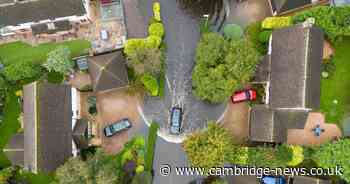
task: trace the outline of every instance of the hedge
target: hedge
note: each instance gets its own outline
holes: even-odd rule
[[[156,22],[158,23],[153,23],[149,26],[148,31],[149,31],[149,35],[156,36],[162,38],[164,35],[164,27],[162,23]]]
[[[154,18],[155,20],[160,22],[161,21],[160,10],[160,3],[159,2],[155,2],[154,4],[153,2],[153,10]]]
[[[146,89],[149,91],[152,96],[157,96],[159,93],[159,88],[158,84],[157,79],[152,76],[153,75],[148,74],[144,74],[141,78],[141,80]]]
[[[154,122],[153,121],[149,129],[147,143],[146,147],[145,162],[145,171],[152,171],[153,165],[154,153],[157,137],[157,132],[159,128],[159,127],[158,123]]]
[[[262,28],[265,29],[277,29],[290,26],[291,24],[292,26],[292,18],[290,17],[267,17],[269,18],[265,18],[262,23]]]

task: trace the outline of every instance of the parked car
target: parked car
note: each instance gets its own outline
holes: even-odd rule
[[[120,120],[104,128],[104,133],[106,137],[110,137],[124,130],[126,130],[132,127],[131,122],[130,123],[129,119],[125,118],[125,119]]]
[[[287,183],[286,179],[282,176],[264,176],[261,178],[261,182],[259,183],[264,184],[287,184]]]
[[[174,107],[171,109],[170,126],[170,133],[176,135],[180,134],[181,132],[182,115],[182,109],[178,107]]]
[[[238,91],[234,93],[231,97],[232,104],[233,103],[238,103],[246,101],[254,101],[256,98],[256,91],[251,89],[247,89],[247,90]]]

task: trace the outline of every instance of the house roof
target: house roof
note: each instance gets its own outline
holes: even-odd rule
[[[24,166],[29,169],[35,172],[39,171],[48,172],[54,171],[59,166],[65,162],[72,155],[72,132],[71,87],[67,85],[60,85],[36,82],[25,86],[23,95],[24,103],[23,107],[24,111]]]
[[[251,141],[262,142],[269,142],[271,143],[276,142],[280,143],[285,141],[287,137],[286,130],[283,123],[275,118],[275,111],[269,108],[265,105],[257,105],[252,108],[252,109],[250,113],[250,125],[249,138]]]
[[[9,141],[5,147],[4,146],[3,151],[4,153],[11,162],[14,165],[23,166],[24,164],[24,134],[22,133],[18,133],[11,137]]]
[[[270,0],[273,11],[275,11],[278,13],[276,14],[283,12],[291,10],[305,6],[309,4],[312,4],[312,0]]]
[[[61,31],[66,31],[72,29],[72,26],[68,20],[59,20],[61,21],[56,21],[52,23],[54,25],[54,29],[50,29],[48,25],[48,23],[43,23],[35,24],[31,25],[31,28],[33,32],[33,34],[40,34],[44,33],[51,34]]]
[[[318,28],[312,26],[310,27],[304,27],[302,24],[277,30],[272,33],[272,43],[270,83],[269,93],[270,95],[269,99],[270,107],[275,108],[318,108],[320,103],[320,86],[321,66],[323,50],[323,32]]]
[[[259,180],[256,176],[242,175],[233,175],[231,176],[227,176],[225,177],[228,182],[234,184],[260,184]]]
[[[329,180],[325,180],[317,178],[311,177],[299,176],[295,176],[293,179],[293,184],[329,184],[333,183]]]
[[[99,92],[111,89],[117,88],[124,87],[128,85],[128,76],[127,72],[125,59],[120,50],[116,52],[111,53],[90,57],[88,59],[89,72],[92,80],[93,85],[93,89],[95,92]]]
[[[258,65],[255,73],[254,82],[267,82],[269,79],[270,74],[271,56],[269,55],[265,55],[260,61]]]
[[[86,120],[82,119],[78,119],[76,122],[75,126],[73,130],[73,139],[78,148],[79,149],[83,149],[88,147],[88,140],[87,136],[88,126],[88,122]]]
[[[287,129],[303,129],[307,120],[308,112],[307,110],[292,110],[272,109],[265,105],[257,105],[252,108],[250,113],[249,136],[249,140],[256,142],[281,143],[286,142],[287,138]]]
[[[20,2],[3,6],[0,6],[0,25],[12,25],[14,26],[23,23],[33,22],[37,22],[41,20],[46,20],[48,19],[53,20],[60,17],[64,17],[76,15],[79,16],[85,15],[86,13],[82,0],[35,0],[37,1]]]

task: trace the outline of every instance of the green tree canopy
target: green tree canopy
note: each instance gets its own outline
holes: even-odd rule
[[[9,65],[5,67],[3,73],[7,80],[14,81],[21,80],[25,79],[39,77],[42,72],[42,68],[38,65],[31,64],[30,62],[22,61],[20,62],[16,62]]]
[[[196,65],[194,69],[192,77],[193,81],[194,95],[198,97],[199,99],[208,101],[214,103],[219,103],[224,101],[236,90],[244,87],[251,78],[254,73],[259,57],[259,55],[255,48],[245,39],[235,40],[228,43],[222,36],[215,33],[205,33],[203,36],[197,48],[196,55]]]
[[[341,167],[343,171],[343,175],[339,176],[348,182],[350,182],[350,165],[349,161],[350,155],[350,139],[342,139],[334,143],[330,142],[326,144],[322,145],[317,149],[315,149],[315,153],[313,155],[313,159],[320,167],[327,168],[332,168]]]
[[[202,132],[198,132],[191,135],[184,141],[184,149],[192,165],[196,167],[205,167],[203,168],[217,167],[222,165],[227,161],[227,156],[233,151],[234,147],[233,140],[231,136],[228,131],[213,122],[209,122],[208,129]]]
[[[74,62],[71,59],[71,53],[68,47],[60,46],[54,50],[50,52],[49,52],[47,60],[43,65],[49,72],[53,72],[51,71],[58,72],[63,74],[67,74],[72,71],[74,66]]]
[[[58,181],[59,184],[70,184],[83,183],[90,184],[92,181],[90,177],[88,165],[87,163],[83,161],[78,157],[73,157],[75,158],[70,158],[67,162],[56,170],[56,177]]]

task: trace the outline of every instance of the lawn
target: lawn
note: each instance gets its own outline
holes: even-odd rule
[[[68,47],[72,53],[72,57],[80,56],[81,55],[87,53],[90,46],[90,42],[83,40],[72,40],[74,41],[69,41],[61,43],[49,43],[41,44],[37,46],[33,47],[30,45],[23,42],[16,42],[5,44],[0,45],[0,58],[5,65],[15,62],[23,60],[36,64],[40,64],[45,61],[49,52],[62,45]]]
[[[350,85],[350,37],[345,39],[340,43],[335,46],[335,55],[333,61],[331,61],[335,63],[336,69],[333,75],[328,79],[322,79],[321,84],[321,112],[325,113],[327,122],[336,124],[341,125],[345,117],[350,115],[350,97],[349,93]]]
[[[20,124],[18,119],[20,112],[20,104],[18,100],[18,98],[13,91],[9,91],[7,94],[5,104],[4,114],[4,118],[0,126],[0,133],[1,137],[0,142],[0,168],[7,167],[10,163],[2,151],[3,147],[6,146],[7,142],[8,142],[12,135],[16,133],[20,127]]]

